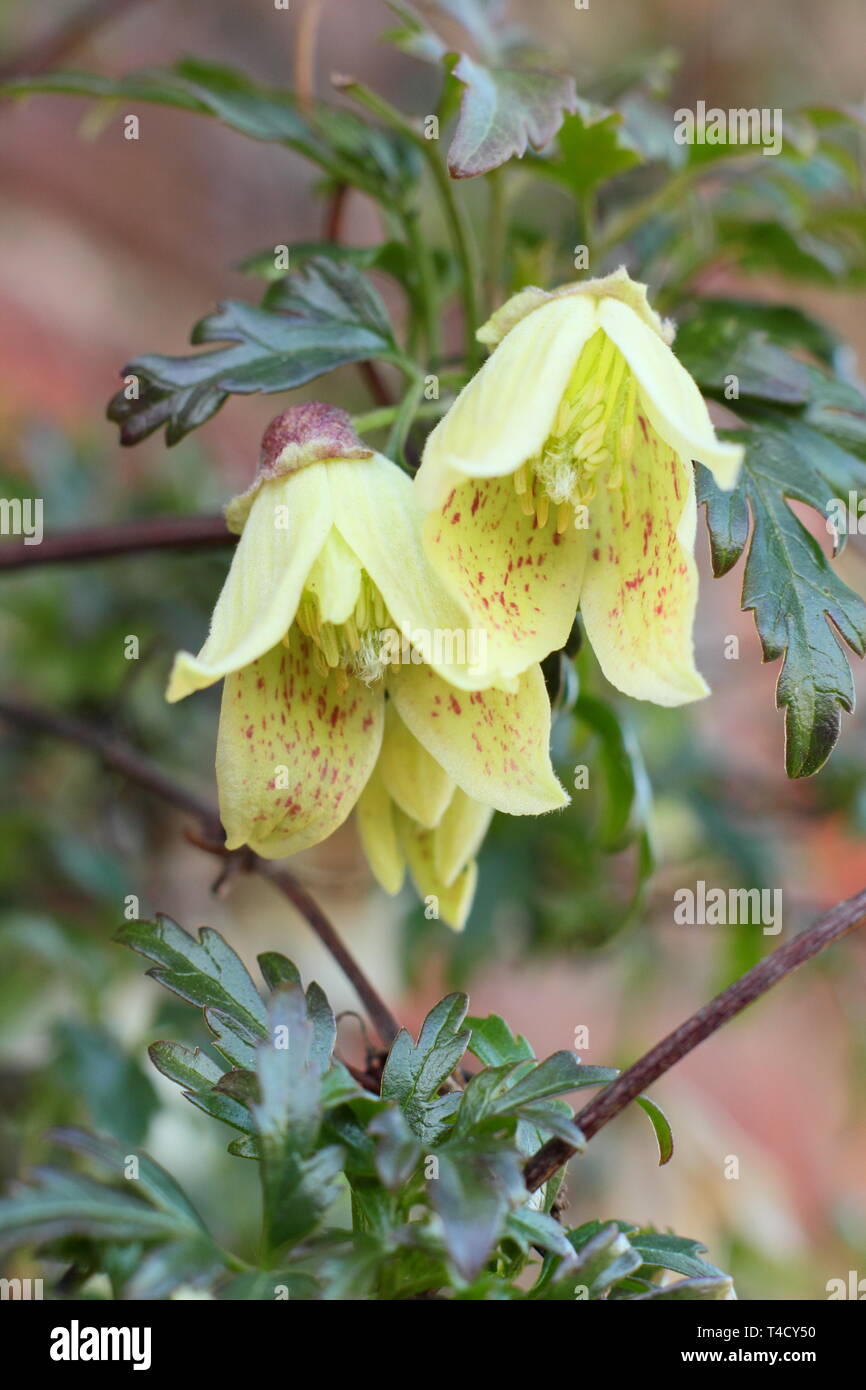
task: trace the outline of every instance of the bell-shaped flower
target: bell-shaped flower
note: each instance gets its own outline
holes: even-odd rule
[[[476,855],[492,818],[494,808],[467,795],[414,737],[398,714],[394,701],[386,703],[384,737],[379,760],[357,804],[357,822],[363,847],[373,873],[384,890],[393,895],[402,887],[407,867],[419,896],[424,900],[426,915],[443,920],[457,931],[463,927],[471,909],[477,881]]]
[[[386,689],[408,728],[436,762],[468,794],[511,814],[534,814],[561,807],[567,800],[549,760],[550,708],[539,667],[504,682],[487,661],[483,630],[468,629],[466,615],[438,582],[422,549],[417,499],[410,480],[395,464],[363,447],[344,411],[311,402],[277,416],[264,435],[259,472],[252,486],[227,506],[227,524],[241,535],[202,651],[177,655],[166,698],[174,702],[225,677],[216,760],[220,808],[229,849],[247,844],[265,857],[281,857],[322,841],[347,818],[378,761],[384,731]]]
[[[693,661],[693,627],[698,585],[695,561],[696,505],[692,461],[703,462],[723,490],[734,486],[743,454],[740,446],[718,440],[699,389],[671,350],[672,329],[650,309],[645,288],[622,271],[550,292],[528,288],[507,302],[477,335],[496,349],[428,438],[416,484],[427,518],[424,526],[425,548],[444,583],[476,621],[488,625],[491,661],[508,676],[564,645],[579,603],[587,636],[608,679],[623,692],[664,705],[678,705],[708,693]]]

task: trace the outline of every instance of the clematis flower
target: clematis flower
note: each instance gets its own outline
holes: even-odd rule
[[[386,706],[384,738],[379,760],[357,804],[357,822],[365,854],[376,879],[387,893],[396,894],[403,885],[407,867],[417,890],[430,913],[460,931],[470,912],[477,882],[477,868],[474,857],[482,843],[493,814],[493,808],[467,795],[414,737],[400,717],[392,700]]]
[[[512,814],[537,814],[567,802],[549,760],[550,707],[537,665],[501,687],[480,646],[472,660],[465,615],[440,585],[422,551],[416,500],[411,481],[395,464],[363,447],[344,411],[311,402],[275,418],[264,435],[259,470],[253,485],[226,508],[227,524],[241,536],[204,645],[197,658],[183,651],[175,660],[166,697],[174,702],[225,677],[216,758],[220,808],[229,849],[247,844],[266,857],[281,857],[320,842],[345,821],[376,766],[384,733],[386,692],[415,739],[466,794]]]
[[[495,351],[429,436],[415,486],[428,517],[424,526],[425,547],[439,576],[474,619],[489,626],[490,658],[506,676],[563,646],[579,603],[587,636],[608,679],[623,692],[667,706],[701,698],[708,690],[694,663],[692,632],[697,595],[695,560],[696,506],[692,460],[701,461],[726,491],[735,484],[743,449],[717,439],[700,391],[670,349],[673,331],[650,307],[645,289],[621,270],[612,275],[547,292],[530,287],[509,300],[478,333]]]

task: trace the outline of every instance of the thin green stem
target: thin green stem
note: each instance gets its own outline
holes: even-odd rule
[[[354,416],[353,422],[356,432],[361,435],[392,426],[404,404],[401,403]],[[445,413],[449,403],[448,399],[419,403],[415,412],[415,419],[435,419]]]
[[[437,299],[438,295],[432,257],[426,241],[421,233],[418,213],[413,210],[406,213],[402,221],[408,247],[416,269],[422,324],[427,361],[431,363],[438,359],[441,350]],[[414,354],[414,342],[412,348]]]
[[[495,169],[487,177],[487,184],[489,200],[488,209],[485,286],[486,304],[488,315],[493,313],[498,305],[501,286],[506,240],[506,222],[507,204],[505,180],[501,169]]]
[[[386,451],[389,457],[400,462],[405,462],[404,452],[407,439],[418,410],[424,390],[424,377],[420,373],[413,378],[399,407],[389,436]]]
[[[479,317],[476,288],[478,277],[474,244],[464,207],[455,197],[452,181],[446,167],[434,148],[435,142],[426,139],[406,116],[377,93],[351,78],[338,80],[339,88],[414,143],[424,157],[439,195],[459,264],[465,335],[467,366],[473,371],[480,360],[480,346],[474,336]]]

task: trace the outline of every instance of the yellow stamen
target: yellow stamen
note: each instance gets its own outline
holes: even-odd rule
[[[536,500],[536,512],[537,524],[540,529],[545,527],[547,523],[549,512],[549,500],[547,492],[541,491]]]
[[[557,512],[556,531],[560,535],[565,532],[568,526],[571,509],[571,505],[568,501],[564,501],[558,504]]]

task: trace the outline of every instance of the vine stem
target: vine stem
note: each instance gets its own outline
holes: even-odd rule
[[[285,867],[261,858],[247,847],[231,851],[226,849],[224,833],[217,810],[194,793],[179,785],[156,765],[120,740],[71,717],[39,709],[4,696],[0,698],[0,716],[9,724],[32,733],[44,733],[85,748],[96,754],[105,765],[177,809],[196,818],[202,833],[201,837],[190,836],[191,842],[204,851],[217,855],[225,860],[225,871],[236,869],[253,872],[271,882],[296,908],[351,982],[386,1047],[390,1047],[400,1028],[395,1018],[342,940],[328,917],[299,880]]]
[[[44,539],[38,544],[28,544],[23,541],[0,545],[0,572],[37,565],[115,557],[134,552],[172,548],[209,549],[235,544],[239,538],[228,531],[223,516],[199,516],[187,517],[167,516],[72,530]]]
[[[414,143],[423,156],[438,191],[459,264],[466,347],[467,370],[474,371],[480,359],[480,347],[474,335],[479,319],[476,287],[478,278],[473,238],[464,208],[455,196],[451,178],[435,147],[436,142],[426,138],[407,117],[384,98],[353,78],[335,74],[331,80],[337,90],[343,91]]]
[[[842,937],[866,924],[866,891],[866,887],[852,897],[838,904],[805,931],[774,951],[659,1042],[575,1115],[575,1123],[588,1141],[649,1086],[722,1026],[800,966]],[[578,1151],[561,1139],[551,1139],[527,1161],[524,1172],[527,1189],[535,1191]]]

